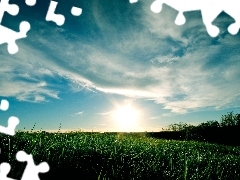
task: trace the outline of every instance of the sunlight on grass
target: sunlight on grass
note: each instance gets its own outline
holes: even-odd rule
[[[43,175],[43,179],[57,178],[65,175],[72,176],[76,178],[87,177],[90,179],[133,179],[137,178],[142,179],[232,179],[240,179],[240,147],[234,147],[190,141],[163,140],[159,139],[149,138],[140,133],[133,134],[129,133],[87,133],[81,132],[57,133],[35,132],[37,133],[18,132],[14,137],[0,136],[1,150],[3,150],[1,154],[1,161],[9,162],[12,166],[10,177],[18,179],[24,168],[24,164],[16,163],[15,154],[20,148],[28,153],[33,154],[36,165],[43,161],[47,161],[50,166],[50,171]]]

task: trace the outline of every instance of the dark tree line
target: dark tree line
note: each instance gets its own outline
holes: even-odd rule
[[[169,125],[166,129],[162,129],[165,131],[179,131],[195,129],[197,128],[198,129],[215,128],[222,127],[233,127],[240,126],[240,114],[235,114],[232,112],[230,112],[225,115],[222,115],[220,122],[213,120],[201,123],[199,125],[195,126],[194,126],[190,124],[184,123],[182,122]]]
[[[213,120],[201,123],[199,125],[195,126],[190,124],[182,123],[177,123],[169,125],[167,128],[163,129],[163,131],[155,133],[149,133],[149,136],[159,138],[171,139],[182,140],[191,140],[204,141],[214,143],[229,145],[236,145],[240,146],[240,114],[234,114],[233,112],[229,112],[221,117],[220,121]]]

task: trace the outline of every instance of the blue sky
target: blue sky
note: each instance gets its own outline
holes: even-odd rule
[[[197,125],[202,122],[210,120],[219,120],[222,115],[228,112],[240,113],[240,71],[239,48],[240,35],[230,35],[227,31],[227,26],[235,21],[223,12],[214,22],[221,30],[220,35],[215,38],[209,36],[203,24],[200,11],[185,13],[186,23],[182,26],[178,26],[173,23],[178,12],[165,5],[161,13],[155,14],[150,10],[151,0],[130,4],[128,0],[59,1],[55,12],[64,15],[66,20],[64,26],[58,26],[53,22],[46,22],[45,17],[50,1],[38,1],[34,7],[28,7],[23,3],[16,0],[11,0],[20,6],[20,11],[17,17],[13,17],[5,13],[2,24],[17,31],[20,22],[26,19],[31,25],[31,29],[28,33],[28,37],[17,41],[19,52],[14,55],[8,54],[6,45],[0,45],[0,98],[9,100],[10,108],[5,112],[0,112],[1,124],[6,124],[8,117],[13,115],[19,117],[20,123],[18,129],[31,129],[36,122],[35,129],[52,130],[57,130],[61,124],[61,130],[70,130],[81,129],[87,131],[119,131],[118,124],[113,117],[113,113],[118,108],[129,104],[139,112],[136,128],[132,127],[131,131],[158,131],[170,124],[176,122],[184,122]],[[82,14],[78,17],[72,16],[70,12],[72,6],[82,7]]]

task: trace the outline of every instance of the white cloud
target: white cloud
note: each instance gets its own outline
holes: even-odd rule
[[[111,116],[113,112],[114,111],[107,111],[109,112],[104,112],[98,113],[96,114],[103,116]]]
[[[84,113],[84,111],[80,111],[80,112],[75,113],[75,115],[80,115],[81,117]]]

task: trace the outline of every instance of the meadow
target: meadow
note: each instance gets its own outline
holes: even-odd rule
[[[36,132],[23,132],[19,131],[13,136],[0,135],[1,152],[0,157],[0,162],[10,162],[12,169],[8,176],[19,180],[27,163],[17,162],[15,156],[19,150],[23,150],[28,153],[33,155],[36,165],[44,161],[48,162],[50,168],[49,172],[39,175],[41,180],[48,179],[59,179],[64,176],[68,176],[68,179],[164,179],[177,179],[181,180],[190,179],[200,179],[204,180],[211,179],[226,179],[233,180],[240,179],[240,146],[233,147],[224,145],[211,144],[205,142],[189,141],[167,140],[146,137],[144,133],[96,133],[78,132],[58,133]]]

